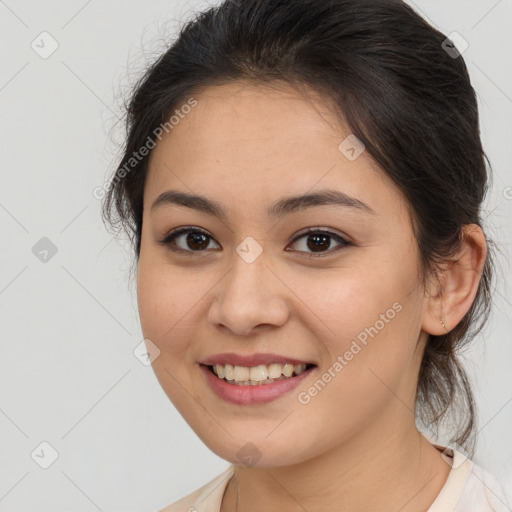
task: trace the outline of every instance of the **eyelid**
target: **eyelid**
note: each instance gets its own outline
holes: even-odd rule
[[[313,227],[307,228],[295,236],[290,243],[292,243],[296,241],[300,238],[308,234],[314,233],[325,234],[330,236],[335,239],[338,238],[343,240],[348,243],[352,243],[349,237],[344,234],[339,234],[334,232],[330,230],[332,228],[327,228],[320,226]]]
[[[339,252],[341,250],[354,244],[349,237],[332,232],[329,228],[323,228],[319,226],[317,227],[308,228],[300,233],[289,243],[292,244],[309,234],[316,234],[325,235],[336,241],[339,245],[326,251],[321,251],[317,253],[313,252],[299,251],[288,251],[291,252],[296,252],[303,257],[310,258],[317,258],[328,257]]]
[[[206,252],[207,251],[195,251],[187,250],[177,247],[171,247],[171,245],[175,239],[184,234],[190,232],[199,233],[204,235],[208,238],[215,241],[214,237],[204,230],[195,226],[184,226],[172,230],[165,235],[162,239],[157,242],[160,244],[166,246],[171,250],[176,253],[191,255],[198,254]]]

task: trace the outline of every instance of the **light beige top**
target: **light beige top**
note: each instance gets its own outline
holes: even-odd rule
[[[497,479],[464,456],[461,452],[434,444],[437,449],[447,454],[443,455],[452,468],[444,485],[434,502],[426,512],[512,512],[512,492],[507,486],[507,494]],[[200,488],[183,498],[163,509],[158,512],[219,512],[223,496],[229,481],[235,472],[232,464],[228,469]]]

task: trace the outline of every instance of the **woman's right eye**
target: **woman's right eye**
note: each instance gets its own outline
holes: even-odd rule
[[[214,239],[205,232],[192,226],[188,226],[186,227],[180,228],[167,234],[164,239],[159,242],[175,252],[185,253],[190,255],[194,253],[203,251],[208,249],[209,241]],[[180,238],[182,245],[179,245]]]

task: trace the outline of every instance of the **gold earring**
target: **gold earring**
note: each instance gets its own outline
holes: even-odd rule
[[[447,329],[442,317],[443,307],[441,298],[438,300],[440,301],[441,309],[441,314],[440,321],[446,331],[447,333],[448,331],[448,329]]]

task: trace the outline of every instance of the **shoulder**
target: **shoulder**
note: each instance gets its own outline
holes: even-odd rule
[[[484,469],[468,458],[460,451],[438,445],[433,445],[442,450],[442,456],[452,468],[445,483],[435,501],[428,510],[428,512],[445,512],[449,510],[455,512],[508,512],[512,511],[511,481],[507,482],[504,477],[500,481],[491,473]]]
[[[201,487],[177,501],[158,511],[159,512],[199,512],[206,511],[211,512],[220,510],[221,501],[228,483],[233,474],[233,466],[230,467],[213,479]]]
[[[476,510],[484,512],[510,512],[512,503],[512,496],[511,481],[507,481],[503,478],[499,479],[493,474],[473,462],[471,472],[468,478],[461,497],[457,505],[456,511],[469,511]]]

